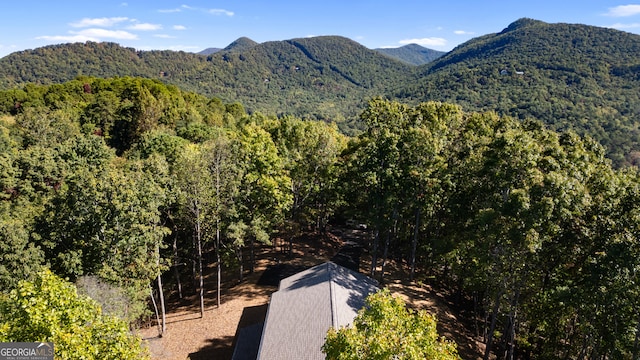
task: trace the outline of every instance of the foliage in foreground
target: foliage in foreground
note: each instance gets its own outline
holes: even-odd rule
[[[102,315],[100,307],[88,297],[79,296],[74,285],[45,270],[37,274],[35,281],[20,281],[18,286],[7,296],[0,299],[0,341],[40,342],[54,342],[55,359],[140,359],[149,358],[146,349],[141,346],[141,339],[131,334],[127,323],[115,317]]]
[[[436,329],[436,317],[423,310],[415,312],[407,308],[401,298],[392,296],[387,288],[377,293],[370,295],[367,299],[367,305],[359,313],[354,321],[354,326],[342,328],[337,331],[333,328],[329,330],[323,350],[328,359],[334,360],[379,359],[431,359],[438,360],[459,359],[455,343],[438,336]]]

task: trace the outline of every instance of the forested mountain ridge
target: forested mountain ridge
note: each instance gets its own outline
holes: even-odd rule
[[[246,37],[240,37],[224,48],[223,51],[237,51],[241,52],[249,49],[259,44],[251,39],[250,39]]]
[[[543,121],[553,129],[561,130],[571,128],[582,134],[588,134],[607,147],[616,164],[636,163],[640,146],[640,133],[637,128],[640,117],[638,110],[640,104],[639,87],[640,36],[616,30],[576,24],[551,24],[530,19],[519,19],[499,33],[482,36],[468,41],[432,63],[419,67],[419,81],[404,87],[393,95],[402,99],[452,101],[470,110],[481,111],[492,110],[520,118],[532,117]]]
[[[223,50],[207,56],[184,52],[166,51],[138,51],[111,43],[97,43],[91,42],[48,46],[14,53],[0,59],[0,89],[8,89],[30,82],[38,84],[53,84],[71,80],[80,75],[103,77],[122,76],[138,76],[161,80],[187,90],[218,97],[228,102],[239,101],[251,112],[257,111],[273,114],[297,114],[304,117],[341,122],[347,118],[354,118],[363,106],[365,99],[388,92],[388,87],[399,82],[404,82],[412,75],[411,66],[383,55],[346,38],[335,36],[323,36],[257,44],[248,38],[240,38]]]
[[[640,83],[640,36],[616,30],[576,24],[552,24],[530,19],[520,19],[506,27],[503,31],[474,38],[434,61],[417,67],[398,61],[343,37],[329,36],[257,43],[247,38],[240,38],[226,48],[208,56],[175,51],[138,51],[111,43],[96,43],[56,45],[14,53],[0,59],[0,89],[20,87],[29,82],[46,84],[61,83],[82,75],[102,77],[119,76],[139,76],[155,79],[228,102],[240,101],[248,111],[279,115],[290,114],[304,118],[336,122],[345,133],[353,134],[363,127],[356,119],[367,100],[378,95],[411,103],[434,100],[457,103],[470,111],[494,111],[522,119],[531,117],[541,120],[553,129],[574,129],[581,134],[588,134],[605,146],[616,165],[637,164],[640,157],[640,134],[636,125],[640,120],[640,96],[637,91]]]
[[[415,44],[409,44],[396,48],[377,48],[376,51],[410,64],[415,65],[423,65],[433,61],[446,54],[445,52],[434,50]]]
[[[221,48],[210,47],[196,53],[200,55],[205,55],[205,56],[213,54],[222,50]]]

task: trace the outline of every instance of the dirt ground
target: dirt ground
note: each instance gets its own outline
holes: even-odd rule
[[[346,241],[362,242],[367,233],[356,230],[336,230],[328,235],[310,234],[295,240],[292,254],[282,253],[279,247],[262,247],[257,251],[255,272],[246,275],[242,282],[238,282],[236,270],[223,270],[222,300],[220,307],[216,307],[216,285],[215,270],[213,266],[206,269],[205,286],[205,316],[201,318],[198,298],[194,294],[179,300],[173,292],[167,298],[167,330],[161,338],[156,323],[139,331],[149,349],[154,360],[217,359],[226,360],[232,357],[235,337],[238,330],[247,326],[264,322],[270,296],[277,288],[278,279],[291,275],[282,269],[294,272],[331,260],[338,262],[341,255],[336,256]],[[405,269],[390,262],[386,286],[394,293],[403,296],[410,306],[417,309],[424,309],[437,315],[439,332],[457,343],[462,359],[475,359],[482,358],[483,345],[464,327],[444,295],[421,283],[408,283]],[[361,273],[369,273],[370,259],[366,253],[356,255]],[[274,274],[275,269],[281,270]]]

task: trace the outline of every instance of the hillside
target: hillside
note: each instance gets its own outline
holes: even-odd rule
[[[202,55],[209,55],[213,54],[222,50],[221,48],[209,47],[211,48],[207,48],[199,52],[197,52],[197,54]]]
[[[240,38],[225,48],[209,55],[169,51],[138,51],[111,43],[64,44],[17,52],[0,59],[0,89],[19,87],[28,82],[46,84],[61,83],[83,75],[100,77],[137,76],[155,79],[228,102],[241,102],[249,112],[283,115],[291,114],[304,118],[337,122],[345,133],[355,134],[361,126],[356,119],[367,99],[380,96],[412,103],[431,100],[453,102],[470,111],[493,111],[522,118],[538,118],[555,130],[573,129],[582,134],[588,134],[607,147],[609,155],[617,165],[640,163],[640,132],[637,125],[640,120],[640,60],[640,36],[616,30],[576,24],[552,24],[530,19],[519,19],[499,33],[477,37],[430,62],[419,66],[409,65],[409,55],[415,56],[427,49],[412,44],[398,49],[371,50],[345,37],[327,36],[258,43],[248,38]],[[389,52],[395,52],[402,61],[390,57]]]
[[[335,121],[348,133],[353,125],[348,122],[353,121],[368,98],[389,92],[390,87],[406,81],[412,72],[410,66],[369,49],[349,39],[336,36],[324,36],[258,44],[247,38],[240,38],[223,50],[207,56],[184,52],[164,51],[138,51],[111,43],[64,44],[17,52],[0,59],[0,89],[12,88],[28,82],[43,84],[59,83],[73,79],[79,75],[102,77],[125,76],[138,76],[161,80],[187,90],[218,97],[229,102],[240,101],[250,113],[256,111],[272,114],[295,114],[301,117]]]
[[[446,54],[447,53],[426,48],[416,44],[410,44],[396,48],[379,48],[374,50],[412,65],[423,65],[431,62]]]
[[[246,37],[241,37],[236,40],[223,49],[223,51],[235,51],[240,52],[248,50],[253,47],[257,45],[258,45],[258,43]]]
[[[436,100],[455,102],[470,110],[482,111],[491,110],[521,118],[533,117],[541,120],[556,130],[573,129],[582,134],[589,134],[607,147],[616,165],[636,162],[640,148],[640,134],[638,130],[640,97],[637,90],[640,86],[639,68],[640,50],[640,36],[616,30],[573,24],[551,24],[529,19],[520,19],[499,33],[482,36],[461,45],[436,61],[419,68],[419,81],[399,89],[395,94],[398,98],[417,101]]]

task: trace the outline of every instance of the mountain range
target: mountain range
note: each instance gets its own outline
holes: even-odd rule
[[[445,52],[429,49],[416,44],[409,44],[396,48],[379,48],[375,50],[381,53],[412,65],[423,65],[431,62],[445,55],[447,53]]]
[[[458,103],[467,111],[492,111],[520,118],[535,118],[558,130],[572,129],[582,134],[591,136],[606,147],[609,157],[618,165],[637,163],[640,158],[640,36],[617,30],[577,24],[552,24],[526,18],[515,21],[500,32],[474,38],[447,53],[440,53],[415,45],[394,49],[369,49],[350,39],[338,36],[326,36],[259,43],[243,37],[223,49],[208,49],[199,54],[173,51],[138,51],[111,43],[83,43],[55,45],[13,53],[0,59],[0,90],[20,87],[29,82],[44,84],[60,83],[83,75],[100,77],[135,76],[159,79],[187,90],[218,97],[227,102],[239,101],[248,111],[279,115],[291,114],[304,118],[334,121],[347,133],[358,132],[357,116],[370,97],[381,96],[413,104],[431,100]]]

